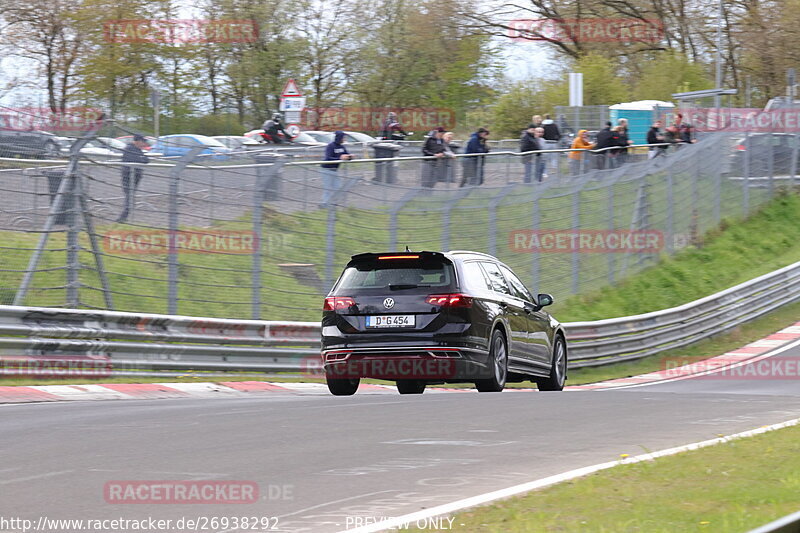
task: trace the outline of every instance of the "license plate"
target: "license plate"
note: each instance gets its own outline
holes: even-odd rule
[[[366,326],[370,328],[391,327],[414,327],[415,325],[414,315],[382,315],[378,316],[366,316]]]

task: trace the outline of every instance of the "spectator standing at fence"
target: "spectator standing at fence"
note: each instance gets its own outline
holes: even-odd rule
[[[615,139],[616,145],[620,147],[619,149],[611,150],[608,151],[608,156],[609,168],[617,168],[627,161],[627,149],[629,142],[624,126],[618,125],[611,129],[617,134]]]
[[[577,136],[573,142],[571,148],[574,150],[569,153],[571,175],[576,176],[584,172],[585,172],[587,166],[584,162],[589,160],[589,152],[581,151],[593,149],[595,145],[590,142],[588,133],[585,129],[579,131]]]
[[[446,156],[447,147],[444,139],[445,129],[440,126],[430,132],[422,148],[423,155],[427,157],[434,157],[435,159],[424,160],[422,168],[421,186],[430,188],[434,187],[440,176],[444,171],[445,167],[444,160]]]
[[[386,140],[404,140],[408,133],[405,132],[398,120],[396,113],[392,112],[389,112],[386,119],[383,124],[382,137]]]
[[[633,141],[629,137],[628,120],[625,118],[619,118],[617,124],[617,130],[620,136],[620,145],[626,147],[632,145]],[[623,150],[618,150],[617,161],[618,166],[627,162],[629,153],[627,149]]]
[[[619,146],[619,134],[611,129],[612,123],[607,121],[606,127],[598,132],[596,141],[595,150],[602,150],[595,153],[596,167],[601,170],[606,168],[610,150],[603,150],[614,147]]]
[[[125,222],[134,204],[136,191],[143,174],[143,168],[136,166],[124,165],[121,170],[121,178],[124,195],[124,207],[116,222]],[[144,154],[143,149],[149,146],[144,136],[136,134],[123,150],[121,161],[124,163],[134,163],[147,164],[150,159]]]
[[[684,143],[695,143],[696,141],[693,135],[694,131],[691,125],[683,121],[683,114],[677,114],[676,122],[676,126],[678,129],[678,141]]]
[[[653,123],[653,124],[647,134],[646,141],[648,145],[664,143],[665,139],[660,130],[662,126],[662,122],[658,120]],[[663,153],[666,149],[666,147],[658,147],[650,146],[648,152],[648,159],[652,159]]]
[[[561,133],[557,124],[552,120],[550,115],[546,114],[541,124],[543,131],[544,149],[549,150],[554,150],[559,148],[559,142],[561,138]],[[558,152],[553,152],[545,155],[544,158],[547,162],[548,169],[548,173],[556,174],[558,169],[559,160],[562,155]]]
[[[334,132],[334,140],[326,146],[325,156],[324,161],[335,161],[335,163],[326,163],[322,164],[323,189],[323,199],[320,207],[327,208],[333,196],[340,186],[339,181],[338,171],[341,161],[347,161],[352,159],[352,155],[348,151],[343,143],[345,135],[343,131],[339,130]]]
[[[484,170],[485,160],[483,155],[463,158],[463,171],[462,180],[459,186],[470,185],[481,185],[484,181]],[[489,152],[489,148],[487,143],[487,139],[490,133],[488,129],[481,127],[471,135],[465,150],[465,154],[485,154]]]
[[[531,123],[536,127],[538,127],[542,126],[542,122],[543,122],[541,115],[533,115],[531,119]]]
[[[523,153],[540,150],[539,141],[535,134],[536,127],[532,122],[525,131],[524,129],[520,138],[520,152]],[[539,156],[538,152],[537,154],[522,155],[522,162],[524,169],[523,183],[531,183],[533,172],[534,158]]]
[[[440,180],[449,183],[455,182],[455,171],[456,167],[455,160],[455,154],[459,152],[460,147],[458,143],[454,141],[454,133],[450,131],[443,133],[443,139],[445,147],[445,155],[446,157],[443,162],[445,167],[445,170]]]

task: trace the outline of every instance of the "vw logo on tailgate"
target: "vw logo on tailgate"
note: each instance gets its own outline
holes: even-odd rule
[[[387,309],[391,309],[393,308],[395,303],[393,299],[394,298],[386,298],[383,302],[384,307]]]

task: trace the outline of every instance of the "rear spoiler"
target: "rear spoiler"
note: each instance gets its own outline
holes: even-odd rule
[[[440,252],[423,251],[421,252],[397,252],[375,253],[365,253],[353,255],[347,265],[349,267],[357,264],[374,263],[385,261],[420,261],[425,262],[434,260],[438,260],[452,265],[452,261],[444,254]]]

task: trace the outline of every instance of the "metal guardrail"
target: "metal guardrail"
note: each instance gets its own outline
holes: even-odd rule
[[[320,341],[320,324],[313,322],[285,322],[205,318],[167,315],[10,306],[0,306],[0,358],[34,357],[44,355],[90,355],[110,357],[115,369],[190,370],[289,371],[310,369],[315,365]],[[599,366],[637,359],[690,344],[723,332],[800,298],[800,261],[783,268],[707,297],[677,307],[640,315],[587,322],[565,323],[570,349],[570,368]]]
[[[800,529],[800,512],[796,512],[769,523],[765,525],[752,530],[748,533],[797,533]]]

